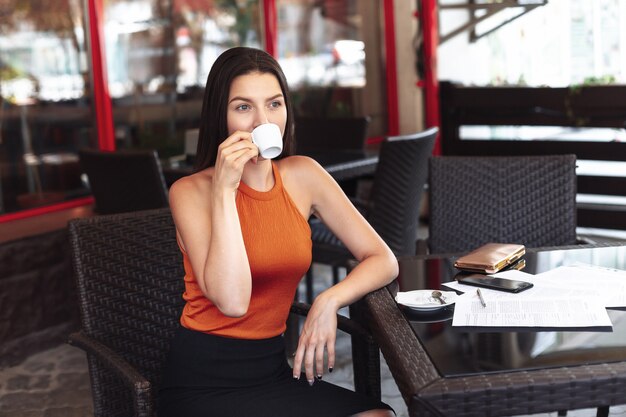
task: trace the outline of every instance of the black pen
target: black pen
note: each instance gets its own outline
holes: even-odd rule
[[[479,288],[478,287],[476,291],[481,303],[482,307],[486,307],[486,304],[481,292]]]

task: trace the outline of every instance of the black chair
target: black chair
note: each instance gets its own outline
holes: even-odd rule
[[[304,117],[300,116],[295,118],[295,133],[296,153],[310,156],[317,160],[320,153],[326,154],[330,151],[351,152],[364,152],[370,119],[369,117],[344,117],[338,118]],[[358,188],[359,179],[338,181],[341,187],[347,195],[356,196]]]
[[[432,157],[429,162],[429,227],[428,248],[431,253],[449,253],[466,252],[488,242],[505,242],[520,243],[530,247],[560,246],[576,244],[576,155],[547,155],[543,156],[488,157],[456,156]]]
[[[82,169],[87,175],[90,188],[95,199],[95,211],[100,214],[110,214],[168,207],[168,192],[163,175],[157,152],[153,150],[126,150],[113,152],[83,149],[78,152]]]
[[[576,155],[544,155],[540,156],[452,156],[432,157],[429,162],[429,235],[426,245],[423,241],[418,243],[418,252],[438,254],[466,252],[488,242],[520,243],[529,248],[535,248],[574,245],[578,243],[576,232]],[[535,337],[532,333],[508,336],[496,333],[476,335],[484,350],[498,349],[502,344],[517,345],[517,349],[528,349]]]
[[[332,118],[300,117],[295,117],[295,132],[296,152],[299,154],[305,154],[314,153],[317,151],[338,150],[363,150],[365,146],[370,118],[366,117]]]
[[[387,137],[381,146],[380,154],[372,189],[371,199],[365,203],[359,203],[367,220],[397,256],[415,254],[420,205],[427,178],[427,161],[432,152],[438,129],[432,128],[425,131],[409,135]],[[312,219],[311,224],[313,247],[313,262],[332,265],[333,269],[333,282],[337,282],[339,278],[339,267],[345,265],[347,260],[352,258],[351,254],[332,232],[320,220]],[[313,297],[313,278],[310,270],[307,274],[307,295],[309,302]]]
[[[87,355],[96,417],[154,416],[161,371],[170,341],[179,323],[183,302],[182,296],[184,289],[182,258],[176,241],[174,225],[169,208],[101,216],[70,221],[69,230],[81,317],[81,331],[70,336],[69,343],[86,351]],[[353,345],[361,347],[353,361],[355,390],[380,399],[380,383],[379,352],[368,331],[354,320],[339,315],[338,327],[352,335]],[[306,315],[309,307],[302,303],[293,303],[292,314]]]

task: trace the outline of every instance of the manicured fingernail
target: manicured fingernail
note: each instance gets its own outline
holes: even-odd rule
[[[312,386],[313,386],[314,382],[314,380],[308,380],[309,385]]]
[[[322,380],[322,376],[323,375],[319,374],[315,377],[319,380]]]
[[[328,369],[331,374],[333,371],[333,367],[329,367]]]
[[[295,380],[299,380],[300,377],[296,375],[293,375],[293,377]]]

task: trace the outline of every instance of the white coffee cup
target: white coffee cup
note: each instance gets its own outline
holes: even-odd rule
[[[272,159],[278,156],[282,151],[282,135],[278,125],[270,123],[258,125],[252,132],[252,141],[259,148],[259,152],[262,157],[266,159]]]

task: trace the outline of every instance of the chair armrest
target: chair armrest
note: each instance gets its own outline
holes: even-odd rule
[[[80,332],[69,335],[68,344],[80,348],[93,357],[104,364],[111,371],[121,378],[128,388],[132,390],[134,403],[135,417],[154,416],[152,393],[152,384],[144,377],[130,364],[108,347],[88,336]]]
[[[339,314],[337,314],[337,325],[338,329],[348,334],[364,338],[369,340],[373,340],[369,331],[362,325],[354,320]],[[311,307],[309,304],[301,302],[293,302],[291,309],[291,313],[306,317]]]
[[[312,248],[313,258],[324,264],[347,268],[349,267],[349,260],[353,259],[352,255],[346,247],[325,243],[313,242]]]

